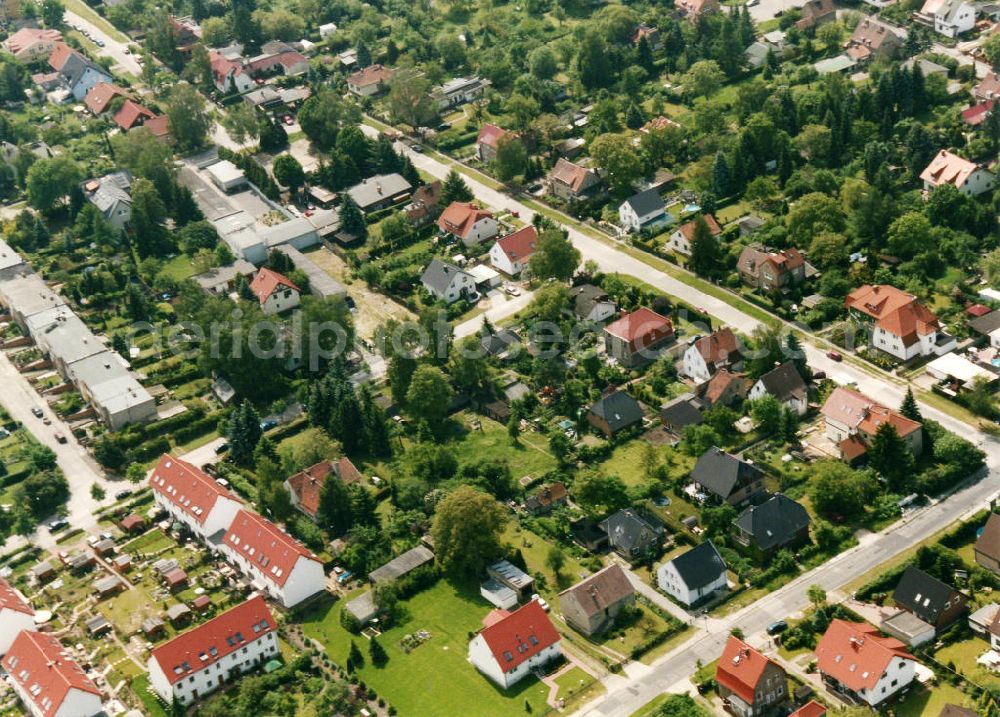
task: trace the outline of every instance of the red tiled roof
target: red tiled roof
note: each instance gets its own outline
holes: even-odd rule
[[[964,122],[971,126],[977,126],[983,123],[986,119],[990,111],[993,107],[994,101],[990,99],[974,105],[961,111],[961,115]]]
[[[195,628],[184,633],[153,650],[151,656],[158,664],[170,683],[175,684],[188,676],[204,669],[276,629],[276,624],[262,596],[256,596]]]
[[[0,578],[0,612],[6,609],[34,616],[34,610],[10,584],[2,578]]]
[[[151,119],[157,116],[151,110],[129,99],[122,106],[113,118],[115,123],[124,130],[129,130],[141,123],[143,119]]]
[[[538,236],[536,228],[531,224],[497,240],[501,249],[508,258],[512,261],[523,261],[529,257],[534,251]]]
[[[974,317],[980,317],[992,312],[991,307],[976,303],[965,308],[966,313]]]
[[[640,338],[648,336],[654,332],[665,331],[672,333],[673,329],[671,320],[645,307],[641,307],[635,311],[620,318],[606,327],[605,331],[609,334],[628,342],[633,342]]]
[[[730,636],[723,653],[717,664],[716,677],[717,682],[737,695],[749,705],[755,704],[755,695],[757,686],[771,660],[735,636]]]
[[[285,276],[266,267],[262,267],[254,278],[250,285],[250,290],[257,298],[260,303],[264,304],[269,297],[283,286],[301,292],[299,288]]]
[[[918,341],[918,336],[933,334],[940,329],[940,323],[935,315],[918,302],[915,297],[890,285],[864,285],[849,293],[845,301],[846,308],[856,310],[872,318],[876,326],[901,339],[904,345],[910,346]]]
[[[84,101],[86,106],[93,114],[98,115],[103,114],[107,109],[109,104],[114,98],[119,96],[131,99],[132,95],[122,88],[110,83],[104,82],[98,82],[87,93]]]
[[[62,42],[62,35],[58,30],[52,29],[31,28],[25,27],[10,35],[3,43],[10,53],[15,55],[29,48],[36,43],[48,40]]]
[[[695,343],[696,350],[700,353],[708,364],[717,364],[741,355],[738,342],[732,330],[727,327],[716,331],[709,335],[699,338]]]
[[[537,601],[532,600],[515,611],[501,617],[483,629],[480,633],[492,653],[495,660],[504,672],[508,672],[559,641],[559,636],[542,607]]]
[[[55,637],[49,634],[25,630],[20,632],[0,663],[14,681],[20,685],[38,713],[46,716],[57,714],[70,691],[74,689],[100,696],[101,692]]]
[[[812,700],[788,716],[790,717],[822,717],[827,714],[827,708],[823,705],[814,700]]]
[[[876,628],[865,623],[855,623],[835,618],[815,649],[819,670],[855,692],[874,688],[894,658],[915,659],[906,649],[903,643],[893,638],[883,637]]]
[[[838,444],[841,454],[841,458],[849,463],[859,458],[867,453],[867,447],[857,435],[851,435],[844,439]]]
[[[64,42],[58,41],[49,57],[49,67],[57,71],[62,69],[70,55],[75,55],[80,54]]]
[[[438,220],[438,225],[441,230],[452,234],[462,239],[466,238],[476,223],[483,219],[493,217],[489,211],[482,209],[471,203],[457,202],[452,202],[442,213]]]
[[[170,137],[170,131],[169,120],[166,115],[160,115],[149,119],[142,125],[146,128],[155,136],[161,139]]]
[[[484,144],[491,147],[496,148],[500,139],[508,133],[505,130],[493,124],[484,124],[481,129],[477,139],[477,144]]]
[[[584,185],[587,179],[591,174],[591,170],[573,163],[561,157],[551,170],[549,174],[550,178],[556,180],[569,186],[574,193],[579,193],[584,189]]]
[[[712,235],[717,236],[722,232],[721,228],[718,224],[713,215],[704,213],[703,217]],[[696,219],[687,222],[680,227],[679,230],[690,244],[693,239]]]
[[[873,401],[859,392],[843,387],[837,387],[829,396],[822,407],[821,412],[824,418],[833,420],[872,435],[876,433],[879,425],[888,422],[894,425],[899,436],[904,437],[921,428],[921,424],[908,418],[897,412]]]
[[[350,75],[347,80],[348,84],[357,87],[365,87],[382,83],[388,81],[393,75],[395,71],[380,64],[372,64]]]
[[[204,523],[217,501],[221,497],[238,500],[234,495],[198,468],[182,460],[173,457],[168,454],[164,454],[151,475],[149,483],[152,489],[186,512],[200,524]]]
[[[181,568],[177,567],[164,574],[163,578],[167,585],[174,586],[187,582],[188,578],[187,573]]]
[[[723,396],[733,382],[742,382],[743,386],[739,392],[741,396],[745,394],[745,386],[747,381],[743,375],[730,372],[728,369],[722,368],[714,374],[707,384],[703,397],[705,401],[714,406]]]
[[[266,578],[280,587],[286,583],[296,563],[300,557],[317,560],[316,556],[290,536],[283,532],[275,525],[263,517],[241,509],[237,514],[223,539],[227,545],[257,567]]]
[[[127,531],[131,531],[134,528],[139,527],[145,524],[145,519],[140,515],[133,513],[128,516],[121,521],[121,528]]]
[[[969,178],[981,166],[942,148],[920,175],[920,179],[935,186],[946,183],[950,183],[959,188],[963,186]]]
[[[318,511],[321,493],[326,480],[331,473],[335,473],[343,483],[348,485],[362,480],[362,475],[347,456],[340,458],[336,463],[327,459],[289,477],[287,481],[292,492],[296,495],[300,508],[310,516],[315,517]]]

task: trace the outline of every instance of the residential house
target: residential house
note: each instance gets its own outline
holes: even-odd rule
[[[976,334],[989,339],[988,344],[995,348],[1000,348],[1000,311],[991,311],[969,321],[969,325]]]
[[[565,506],[568,501],[568,492],[565,485],[561,482],[556,482],[539,487],[531,496],[525,500],[524,509],[535,516],[548,513],[557,507]]]
[[[362,180],[346,191],[347,193],[362,212],[366,214],[401,204],[410,198],[411,186],[402,175],[395,174],[382,174]]]
[[[827,23],[836,21],[836,7],[833,0],[808,0],[801,8],[801,18],[795,23],[795,27],[801,31],[820,26]]]
[[[758,502],[765,493],[764,482],[765,474],[756,465],[713,446],[700,456],[691,473],[691,478],[698,491],[706,494],[716,500],[735,506]]]
[[[453,303],[461,298],[467,298],[475,294],[475,278],[470,274],[454,265],[435,258],[430,263],[421,278],[421,282],[425,289],[434,297],[448,304]]]
[[[706,540],[659,567],[657,571],[657,583],[659,588],[688,608],[696,607],[710,600],[716,595],[728,589],[727,568],[720,554],[710,540]]]
[[[880,635],[878,629],[865,623],[856,623],[835,618],[816,646],[817,666],[824,684],[831,692],[853,704],[864,704],[875,709],[894,695],[908,688],[915,678],[916,660],[906,649],[904,644],[897,639]]]
[[[347,456],[345,456],[335,460],[324,460],[297,473],[285,480],[284,485],[290,496],[292,505],[311,519],[315,520],[319,511],[321,497],[326,480],[332,476],[346,485],[360,483],[364,478]]]
[[[975,99],[981,101],[988,101],[993,100],[1000,96],[1000,74],[993,72],[989,72],[973,87],[972,92]]]
[[[967,613],[969,597],[961,592],[914,566],[910,566],[903,573],[893,593],[893,601],[898,607],[911,613],[939,630],[947,627]]]
[[[241,507],[239,499],[211,477],[195,466],[165,453],[152,472],[149,481],[156,504],[168,512],[172,520],[182,524],[203,540],[207,540],[211,536],[228,529]]]
[[[111,83],[113,78],[109,72],[63,42],[56,42],[53,50],[49,57],[49,65],[60,74],[62,81],[76,101],[83,101],[90,89],[100,82]]]
[[[611,387],[605,391],[601,398],[593,403],[588,411],[587,418],[588,423],[609,438],[633,426],[642,424],[644,413],[639,402],[626,393]]]
[[[425,546],[419,545],[404,552],[383,565],[369,572],[368,579],[374,585],[392,582],[406,576],[415,570],[424,566],[432,564],[434,560],[434,553]]]
[[[902,50],[903,41],[893,28],[869,16],[865,16],[857,25],[847,45],[847,56],[858,62],[864,62],[878,57],[893,58]]]
[[[126,132],[143,125],[147,121],[156,117],[154,112],[130,99],[126,99],[119,110],[114,116],[113,121],[119,128]]]
[[[132,209],[131,186],[134,178],[129,171],[122,169],[99,178],[87,180],[81,186],[83,196],[99,210],[113,230],[117,232],[122,232],[131,220]]]
[[[989,116],[994,106],[994,99],[983,101],[962,110],[960,114],[963,122],[967,125],[974,128],[979,126],[984,123]]]
[[[736,636],[730,636],[716,668],[715,678],[719,689],[719,695],[730,712],[738,717],[759,717],[772,712],[788,699],[787,676],[783,668]]]
[[[120,97],[127,99],[131,99],[132,95],[126,90],[116,85],[105,82],[99,82],[92,87],[87,93],[84,100],[84,104],[90,112],[96,116],[100,116],[108,112],[110,104],[115,98]]]
[[[806,261],[798,250],[793,248],[776,251],[769,251],[757,244],[744,247],[737,262],[737,268],[742,282],[746,285],[765,292],[774,292],[798,285],[806,280]]]
[[[255,88],[256,84],[250,73],[243,65],[242,58],[232,59],[218,50],[209,50],[209,59],[215,86],[220,93],[227,94],[234,92],[241,94]]]
[[[602,633],[611,627],[619,614],[627,607],[634,604],[636,591],[624,569],[615,562],[559,594],[561,610],[567,624],[588,637]]]
[[[808,542],[810,521],[808,513],[802,505],[778,492],[760,505],[752,505],[746,508],[734,522],[735,531],[734,536],[737,542],[754,550],[757,555],[768,557],[782,549],[794,549]]]
[[[590,284],[584,284],[572,287],[573,305],[573,314],[578,320],[587,322],[602,323],[615,315],[617,311],[617,306],[600,287]]]
[[[660,418],[666,430],[679,439],[687,427],[700,424],[704,421],[703,406],[702,402],[691,393],[685,393],[671,400],[660,409]]]
[[[459,238],[467,246],[471,247],[496,236],[499,231],[499,226],[492,213],[471,203],[461,202],[452,202],[442,213],[438,219],[438,226],[441,231]]]
[[[236,259],[233,263],[227,266],[215,267],[202,274],[195,275],[192,280],[200,286],[204,291],[225,296],[236,290],[237,277],[243,277],[248,280],[256,274],[257,270],[253,265],[242,259]]]
[[[487,164],[493,161],[496,157],[497,152],[500,139],[507,135],[507,131],[493,124],[488,123],[483,125],[477,138],[476,147],[476,156],[482,162]]]
[[[554,166],[546,176],[546,185],[550,194],[565,202],[578,201],[583,201],[597,194],[601,185],[600,177],[594,170],[575,164],[563,158],[559,158]]]
[[[508,689],[532,672],[561,656],[560,639],[558,634],[541,605],[534,599],[512,612],[498,608],[491,612],[484,621],[485,627],[469,642],[468,659],[479,671],[502,689]]]
[[[674,4],[676,11],[681,15],[693,21],[697,19],[701,15],[720,11],[720,3],[716,0],[680,0]]]
[[[187,59],[189,59],[195,45],[201,41],[202,37],[202,30],[200,26],[194,18],[187,16],[176,16],[170,15],[168,18],[176,45],[176,49]]]
[[[250,290],[257,299],[264,314],[269,316],[293,309],[299,305],[301,290],[287,277],[266,267],[262,267],[258,272],[249,286]]]
[[[659,193],[654,189],[648,189],[625,200],[619,207],[619,223],[622,228],[634,233],[641,233],[647,231],[653,231],[673,223],[675,219],[666,212],[665,205]]]
[[[36,626],[34,620],[35,612],[24,596],[11,585],[4,578],[0,577],[0,656],[4,655],[10,648],[18,634],[22,631],[36,630]]]
[[[814,700],[811,700],[787,716],[789,717],[825,717],[827,714],[827,710],[826,706]]]
[[[486,356],[494,357],[504,361],[516,356],[522,347],[522,341],[517,332],[510,329],[502,329],[484,333],[480,340],[480,345]]]
[[[0,666],[7,674],[7,682],[32,717],[94,717],[105,714],[102,704],[102,694],[82,668],[71,656],[70,652],[52,634],[23,630],[17,636],[0,662]]]
[[[371,97],[381,92],[394,74],[395,71],[380,64],[372,64],[348,76],[347,81],[348,90],[353,94],[359,97]]]
[[[670,318],[659,314],[646,307],[641,307],[635,311],[620,318],[605,327],[604,332],[606,354],[628,369],[643,366],[659,357],[661,350],[675,340],[674,328]]]
[[[749,391],[749,398],[753,400],[768,395],[773,396],[782,405],[791,409],[799,416],[803,416],[808,410],[808,389],[794,361],[787,361],[762,375]]]
[[[826,436],[840,447],[842,459],[849,462],[857,461],[867,454],[867,450],[881,424],[888,423],[895,428],[898,435],[903,438],[914,455],[921,455],[923,446],[923,431],[920,423],[907,418],[898,412],[878,404],[859,392],[838,386],[828,397],[821,410],[824,419]]]
[[[721,368],[714,373],[707,383],[700,384],[699,396],[704,403],[711,407],[718,405],[729,406],[741,403],[747,396],[752,383],[741,374],[731,372],[725,368]]]
[[[734,373],[741,371],[743,364],[743,358],[737,338],[730,328],[722,328],[709,335],[696,338],[683,353],[681,374],[699,383],[707,381],[719,371],[724,369]]]
[[[521,274],[528,266],[530,258],[534,251],[538,237],[537,229],[530,224],[497,240],[490,251],[490,261],[492,266],[499,271],[511,277],[515,277]]]
[[[638,45],[642,39],[646,40],[651,50],[656,51],[662,49],[662,44],[661,35],[658,28],[649,26],[644,24],[639,24],[633,32],[630,39],[633,45]]]
[[[32,64],[50,56],[55,48],[56,44],[62,42],[62,36],[60,30],[24,27],[9,35],[0,45],[19,62],[25,64]]]
[[[947,150],[942,149],[934,157],[920,175],[925,191],[930,192],[936,187],[946,183],[954,186],[963,194],[967,196],[976,196],[992,189],[994,185],[994,175],[984,166],[961,157]]]
[[[628,561],[639,561],[653,557],[659,553],[666,535],[666,528],[658,519],[651,515],[641,513],[631,507],[615,512],[599,524],[598,528],[607,534],[609,547],[616,553]]]
[[[261,585],[267,593],[286,608],[290,608],[325,590],[325,574],[322,562],[309,550],[265,518],[241,509],[236,515],[217,547],[226,558],[257,585]]]
[[[691,256],[691,243],[693,239],[696,224],[696,220],[692,220],[683,224],[674,231],[669,238],[665,248],[686,256]],[[711,214],[704,214],[703,217],[712,235],[717,237],[723,231]]]
[[[974,552],[975,562],[982,567],[992,572],[996,575],[1000,575],[1000,517],[997,513],[991,512],[974,546]]]
[[[476,76],[466,78],[462,77],[456,78],[434,88],[431,93],[432,100],[436,103],[439,110],[447,110],[480,99],[490,84],[489,80],[483,79]]]
[[[434,181],[417,188],[413,193],[411,201],[404,209],[407,217],[414,226],[422,226],[438,217],[441,191],[441,181]]]
[[[932,25],[937,33],[953,38],[970,30],[975,26],[976,18],[976,7],[965,0],[926,0],[920,11],[916,12],[916,18],[921,21]]]
[[[957,341],[945,332],[936,315],[924,307],[914,296],[889,285],[864,285],[849,293],[844,303],[851,317],[870,328],[870,345],[902,361],[906,361],[918,356],[942,355],[954,350]]]
[[[486,570],[488,577],[514,592],[518,600],[523,600],[532,594],[536,588],[534,578],[508,560],[502,559],[489,564]]]
[[[281,656],[276,623],[263,597],[258,595],[235,607],[153,649],[148,660],[149,687],[167,704],[189,705],[268,661]]]
[[[143,128],[149,132],[157,140],[170,145],[174,145],[174,139],[172,135],[168,116],[164,115],[160,115],[149,119],[144,122],[141,128],[135,128],[131,131],[139,131]]]

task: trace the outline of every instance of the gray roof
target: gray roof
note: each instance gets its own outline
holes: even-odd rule
[[[375,603],[373,591],[369,590],[345,604],[345,609],[359,622],[363,624],[368,622],[376,615],[378,610]]]
[[[24,265],[24,260],[12,247],[0,238],[0,272],[18,267]]]
[[[632,196],[623,203],[630,205],[637,215],[641,216],[656,211],[663,211],[665,207],[664,203],[658,192],[654,189],[649,189]]]
[[[85,621],[85,625],[88,631],[92,634],[102,631],[111,627],[111,626],[107,618],[102,615],[98,615],[93,617],[92,617]],[[104,582],[108,580],[107,578],[103,581],[98,582]]]
[[[139,628],[145,633],[164,628],[164,622],[161,618],[154,616],[143,620]]]
[[[846,55],[842,54],[834,57],[821,60],[814,64],[814,68],[820,75],[838,72],[842,72],[855,66],[858,62]]]
[[[711,541],[707,540],[675,558],[671,562],[689,590],[693,591],[703,587],[717,580],[727,569],[724,561]]]
[[[795,501],[781,494],[776,494],[760,505],[748,507],[734,522],[737,527],[752,537],[757,547],[764,551],[786,545],[795,540],[802,530],[808,528],[810,519],[805,508]]]
[[[183,616],[190,614],[191,610],[187,605],[181,604],[176,604],[169,607],[166,612],[168,619],[175,620]]]
[[[98,186],[88,196],[89,201],[97,207],[100,211],[106,215],[113,211],[114,207],[119,203],[131,205],[130,189],[134,179],[128,170],[120,170],[96,179],[88,180],[81,185],[85,188],[97,181]]]
[[[516,590],[520,590],[530,585],[534,582],[533,578],[508,560],[502,559],[488,565],[487,570],[488,574],[502,583]]]
[[[243,97],[244,101],[252,105],[257,106],[273,102],[276,103],[282,101],[282,97],[278,90],[269,85],[247,93]]]
[[[318,242],[318,234],[310,221],[304,217],[298,217],[272,226],[259,232],[260,239],[269,247],[276,247],[289,242],[307,239],[313,243]]]
[[[598,304],[605,302],[612,303],[607,294],[602,288],[588,283],[572,288],[574,299],[574,312],[577,317],[585,319]]]
[[[421,277],[421,282],[425,285],[432,291],[439,294],[443,294],[451,284],[456,274],[466,274],[474,281],[471,275],[461,269],[453,264],[435,258],[430,263],[424,272]]]
[[[191,278],[204,290],[213,290],[220,286],[224,286],[235,280],[238,275],[251,276],[256,272],[256,268],[248,262],[242,259],[236,259],[233,263],[227,266],[217,267]]]
[[[793,399],[802,399],[807,397],[807,388],[794,362],[789,361],[762,375],[759,380],[763,385],[768,394],[783,402]]]
[[[113,576],[108,576],[96,580],[93,587],[99,592],[106,592],[114,589],[123,584],[120,578]]]
[[[390,198],[409,192],[412,188],[409,182],[398,173],[389,174],[371,177],[348,189],[347,193],[363,211]]]
[[[915,64],[919,64],[922,72],[925,76],[936,74],[943,74],[947,76],[949,72],[948,68],[928,60],[924,59],[916,59],[912,58],[903,63],[903,69],[911,70]]]
[[[604,396],[593,404],[590,409],[591,413],[605,420],[613,433],[622,430],[642,421],[644,414],[638,401],[623,391],[616,390]]]
[[[950,607],[949,602],[959,591],[914,566],[910,566],[904,572],[893,594],[893,600],[896,605],[912,612],[920,618],[932,624],[937,624],[940,614]]]
[[[621,565],[614,563],[558,594],[563,605],[568,600],[576,601],[585,614],[592,617],[601,614],[609,607],[635,594],[635,589]]]
[[[686,393],[669,402],[661,408],[660,415],[661,420],[668,428],[681,429],[691,425],[701,424],[704,419],[702,412],[696,404],[697,399],[690,393]]]
[[[975,331],[983,335],[988,335],[1000,328],[1000,311],[993,311],[982,316],[973,319],[969,321],[970,327]]]
[[[888,632],[887,628],[891,627],[894,633],[904,636],[910,642],[929,630],[934,632],[934,627],[912,613],[901,609],[899,612],[884,620],[879,627],[884,631]]]
[[[27,322],[29,330],[39,346],[48,352],[50,356],[59,360],[67,365],[107,350],[102,341],[67,307],[63,306],[35,314]]]
[[[16,313],[26,317],[53,307],[64,305],[65,301],[58,295],[53,292],[37,274],[30,273],[20,274],[0,281],[0,298]]]
[[[691,474],[694,481],[722,499],[726,499],[741,485],[752,481],[761,475],[761,471],[753,465],[716,447],[712,447],[699,458]]]
[[[601,528],[607,533],[610,546],[628,553],[644,552],[658,545],[666,531],[662,523],[651,516],[642,515],[632,508],[628,508],[617,511],[599,524]]]
[[[483,80],[476,76],[466,78],[462,77],[454,78],[435,88],[434,91],[445,96],[470,89],[478,85],[485,84]]]
[[[434,560],[434,554],[427,548],[423,546],[417,546],[407,551],[380,567],[369,573],[369,579],[373,582],[392,581],[407,574],[417,568]]]
[[[69,369],[77,383],[85,384],[93,398],[93,402],[102,407],[110,413],[115,414],[147,404],[153,404],[154,400],[148,392],[131,374],[123,359],[115,352],[105,351],[71,363]]]
[[[500,356],[509,350],[512,345],[519,345],[522,341],[517,333],[509,329],[502,329],[499,331],[481,336],[480,344],[484,351],[491,356]]]

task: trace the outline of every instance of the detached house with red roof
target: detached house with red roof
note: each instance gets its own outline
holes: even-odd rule
[[[506,130],[492,124],[484,124],[480,131],[477,140],[477,158],[484,163],[490,163],[496,158],[499,142],[507,133]]]
[[[223,93],[235,92],[242,93],[253,89],[256,85],[249,71],[244,67],[242,62],[230,59],[225,56],[217,50],[210,50],[209,57],[214,83],[217,90]]]
[[[107,112],[112,101],[117,97],[122,97],[126,99],[131,99],[132,95],[127,91],[120,87],[111,83],[103,82],[98,82],[87,92],[84,102],[89,111],[97,116],[101,115]]]
[[[299,305],[301,290],[289,279],[283,275],[263,266],[258,272],[250,284],[249,288],[258,301],[262,310],[265,315],[272,315],[293,309]]]
[[[218,545],[220,552],[257,586],[288,609],[325,589],[325,575],[322,562],[309,550],[268,520],[256,514],[241,510],[234,519]]]
[[[630,368],[645,365],[656,359],[660,350],[675,340],[675,333],[671,320],[643,306],[630,314],[624,315],[604,328],[606,354],[618,361],[622,366]]]
[[[966,196],[975,196],[993,188],[994,182],[994,175],[983,166],[961,157],[947,150],[940,150],[921,174],[920,178],[923,182],[925,191],[932,191],[935,187],[945,184],[951,184]]]
[[[115,124],[124,131],[128,131],[143,124],[147,121],[156,117],[154,112],[130,99],[126,99],[117,113],[112,117]]]
[[[824,419],[826,436],[839,446],[842,459],[848,462],[858,461],[864,457],[880,426],[885,423],[893,425],[897,433],[907,444],[915,456],[922,452],[922,424],[907,418],[898,412],[880,405],[858,392],[844,387],[837,387],[828,397],[821,410]]]
[[[735,636],[730,636],[716,669],[716,679],[720,695],[726,708],[738,717],[757,717],[765,714],[788,699],[787,676],[783,668]]]
[[[228,528],[242,506],[237,497],[197,467],[164,453],[151,475],[149,484],[153,491],[155,502],[169,513],[172,520],[180,522],[203,540]]]
[[[438,218],[438,226],[441,231],[459,238],[467,246],[474,246],[497,235],[499,231],[499,225],[489,210],[482,209],[471,203],[455,201],[451,203]]]
[[[681,374],[699,383],[709,381],[721,368],[736,373],[742,371],[743,359],[738,339],[730,328],[723,328],[707,336],[700,337],[691,343],[683,355]]]
[[[600,178],[594,170],[575,164],[561,157],[547,175],[546,182],[550,194],[566,202],[575,201],[582,201],[592,197],[597,194],[601,184]]]
[[[683,255],[690,256],[692,252],[691,246],[694,236],[696,220],[692,220],[683,224],[675,231],[671,235],[666,245],[666,248]],[[710,214],[704,214],[703,217],[712,235],[716,237],[720,235],[722,230],[714,217]]]
[[[469,644],[468,659],[477,669],[502,689],[508,689],[536,669],[561,656],[560,639],[546,612],[536,600],[532,600],[511,613],[499,608],[489,613],[484,620],[485,627]]]
[[[844,303],[852,317],[870,327],[870,345],[902,361],[919,356],[942,355],[953,350],[957,340],[944,332],[937,317],[917,301],[916,297],[889,285],[864,285],[849,293]]]
[[[26,64],[36,62],[50,55],[58,42],[62,42],[62,36],[60,31],[53,29],[45,29],[25,27],[13,33],[2,42],[2,47],[19,62]]]
[[[280,655],[275,621],[263,597],[257,596],[180,635],[154,649],[151,653],[147,664],[150,686],[168,706],[176,701],[182,705],[188,705],[234,679]]]
[[[34,611],[25,598],[4,579],[0,577],[0,655],[5,654],[10,648],[18,634],[23,630],[35,630]]]
[[[518,276],[526,268],[537,243],[538,233],[534,225],[528,225],[499,239],[490,250],[490,261],[492,266],[499,271],[511,277]]]
[[[289,477],[283,484],[289,493],[293,506],[310,518],[315,520],[319,511],[320,499],[325,483],[332,475],[346,485],[357,483],[363,479],[362,475],[346,455],[337,460],[325,460]]]
[[[737,262],[737,267],[741,280],[746,285],[767,292],[781,291],[789,287],[800,284],[806,279],[806,262],[801,253],[795,248],[791,248],[778,251],[770,251],[759,245],[752,245],[744,248]]]
[[[377,94],[384,89],[385,85],[394,76],[394,71],[380,64],[372,64],[348,76],[347,81],[348,90],[353,94],[359,97],[369,97]]]
[[[35,717],[92,717],[103,713],[101,692],[58,640],[50,634],[25,630],[20,633],[0,662],[0,666],[8,675],[8,682],[29,713]]]
[[[899,640],[882,636],[877,629],[867,624],[834,619],[815,649],[818,669],[827,689],[848,703],[865,705],[874,708],[910,685],[915,679],[916,660]]]

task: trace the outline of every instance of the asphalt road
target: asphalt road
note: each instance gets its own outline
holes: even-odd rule
[[[141,74],[141,68],[133,55],[125,51],[128,43],[121,42],[113,38],[96,24],[71,11],[67,10],[64,15],[64,20],[67,24],[74,25],[88,31],[94,40],[99,40],[105,43],[104,48],[99,48],[98,55],[109,57],[124,71],[137,77]]]

